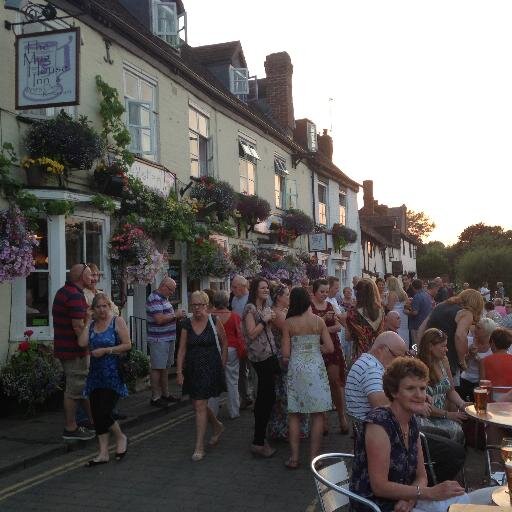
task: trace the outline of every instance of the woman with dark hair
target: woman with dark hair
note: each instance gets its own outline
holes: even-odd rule
[[[328,376],[332,399],[338,415],[341,434],[348,434],[349,431],[347,418],[345,413],[344,394],[344,388],[346,379],[345,366],[345,361],[338,334],[342,327],[336,316],[336,313],[331,303],[327,301],[329,290],[329,282],[325,279],[319,279],[314,281],[312,289],[311,305],[312,313],[323,319],[326,325],[332,341],[334,349],[332,353],[324,353],[323,356]],[[328,433],[327,416],[326,414],[325,419],[324,431]]]
[[[282,333],[290,301],[290,291],[287,285],[283,283],[274,283],[271,288],[272,309],[276,315],[275,319],[272,323],[271,328],[277,349],[278,357],[282,370],[280,374],[275,376],[275,385],[276,397],[267,429],[268,437],[272,439],[288,439],[287,375],[286,366],[283,362],[282,357]],[[309,424],[307,416],[301,415],[301,421],[300,430],[301,437],[308,437],[309,433]]]
[[[432,398],[432,409],[430,416],[419,418],[420,425],[441,430],[454,441],[464,444],[465,439],[461,424],[467,417],[464,411],[466,404],[454,388],[453,378],[447,357],[447,337],[444,332],[436,328],[430,328],[424,332],[419,345],[418,358],[429,368],[429,379],[427,392]],[[457,409],[456,411],[447,411],[447,401],[451,402]]]
[[[363,352],[367,352],[371,347],[375,339],[384,329],[384,323],[385,315],[381,304],[379,292],[374,281],[367,278],[363,278],[358,282],[357,289],[357,300],[356,307],[348,312],[346,321],[347,325],[347,330],[351,337],[353,344],[352,361],[355,361]]]
[[[289,360],[287,378],[289,439],[291,451],[291,455],[285,464],[290,469],[295,469],[299,467],[300,421],[300,413],[311,414],[311,429],[310,454],[312,459],[319,453],[323,427],[323,412],[330,410],[332,406],[331,393],[325,365],[321,356],[333,352],[334,348],[333,343],[325,322],[311,311],[309,293],[303,288],[294,288],[291,293],[290,304],[286,320],[283,326],[282,347],[283,361]]]
[[[249,292],[248,301],[243,313],[242,319],[244,336],[247,343],[248,357],[255,369],[258,378],[257,393],[254,409],[254,436],[251,451],[254,455],[266,458],[271,457],[275,454],[276,450],[268,445],[266,441],[266,432],[268,423],[275,400],[275,377],[279,370],[279,364],[277,358],[277,349],[271,327],[276,315],[269,305],[269,284],[265,278],[259,277],[252,280]]]
[[[490,504],[492,488],[479,489],[467,495],[458,482],[447,480],[429,488],[419,436],[417,419],[424,409],[429,371],[425,364],[414,358],[397,357],[387,368],[383,377],[383,389],[391,404],[386,407],[378,407],[369,412],[364,421],[363,435],[356,437],[355,456],[350,479],[350,490],[374,502],[384,512],[401,512],[420,511],[439,512],[446,511],[451,504],[456,503]],[[351,507],[357,512],[367,510],[367,506],[351,501]]]

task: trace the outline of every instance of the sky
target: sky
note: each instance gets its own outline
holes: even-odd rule
[[[412,210],[425,212],[437,225],[430,238],[452,244],[464,228],[478,222],[512,228],[512,216],[508,212],[512,180],[512,0],[317,0],[313,2],[286,0],[234,1],[183,0],[188,18],[188,42],[193,46],[236,40],[241,41],[251,76],[264,77],[264,59],[270,53],[288,51],[294,66],[293,83],[295,119],[308,118],[316,123],[318,130],[331,129],[334,142],[334,163],[355,181],[374,180],[374,198],[390,207],[405,204]]]

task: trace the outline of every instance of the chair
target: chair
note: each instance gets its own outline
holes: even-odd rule
[[[423,432],[419,433],[424,459],[424,464],[426,468],[428,474],[429,480],[430,485],[435,485],[438,483],[434,468],[435,462],[432,461],[428,444],[427,438]]]
[[[354,459],[354,454],[336,453],[327,453],[315,457],[311,463],[311,467],[314,477],[322,512],[333,512],[349,506],[351,499],[365,505],[374,512],[381,512],[380,508],[373,502],[353,492],[348,489],[350,474],[346,463]],[[324,465],[327,460],[334,460],[335,462],[329,465]]]

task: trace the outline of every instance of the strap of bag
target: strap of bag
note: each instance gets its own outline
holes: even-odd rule
[[[273,349],[272,344],[269,338],[267,330],[267,326],[265,324],[264,327],[263,331],[264,331],[271,351],[271,353],[274,357],[275,354]]]
[[[219,344],[218,334],[212,318],[211,314],[209,314],[208,317],[209,322],[213,330],[215,338],[216,343],[219,353],[221,353],[220,342]]]

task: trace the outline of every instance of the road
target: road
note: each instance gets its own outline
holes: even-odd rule
[[[290,511],[313,512],[319,510],[312,476],[308,466],[306,442],[302,447],[302,467],[294,471],[284,468],[284,462],[288,456],[288,445],[284,442],[275,444],[279,451],[274,458],[265,460],[252,457],[249,451],[253,420],[252,411],[243,411],[241,417],[235,420],[222,420],[227,428],[218,446],[208,450],[206,458],[199,462],[191,462],[194,445],[194,417],[190,406],[169,415],[126,431],[130,439],[129,452],[126,458],[118,462],[112,459],[109,464],[92,468],[84,467],[85,462],[95,455],[90,447],[70,453],[0,480],[0,512],[49,511],[83,512],[100,511],[177,511],[181,512]],[[325,438],[323,451],[350,451],[351,441],[349,437],[332,434]]]

